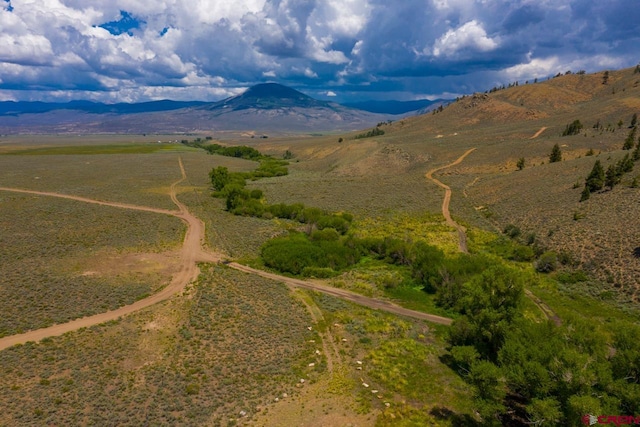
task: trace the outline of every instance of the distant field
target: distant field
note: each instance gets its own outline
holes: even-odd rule
[[[147,154],[159,152],[177,152],[190,151],[195,150],[176,144],[156,144],[146,143],[148,144],[110,145],[89,145],[67,146],[45,147],[22,149],[18,149],[7,151],[3,154],[10,155],[87,155],[110,154]]]

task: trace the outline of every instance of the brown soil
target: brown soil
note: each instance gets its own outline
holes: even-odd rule
[[[445,194],[442,206],[442,212],[448,225],[449,225],[457,229],[459,238],[459,249],[461,252],[468,253],[468,250],[466,240],[466,229],[451,218],[449,208],[452,192],[450,187],[433,177],[433,174],[444,169],[454,166],[460,163],[472,152],[477,148],[473,148],[468,150],[456,160],[450,164],[433,169],[426,173],[426,178],[432,181],[445,190]]]
[[[543,127],[535,133],[530,139],[534,139],[541,135],[547,128],[548,127]]]

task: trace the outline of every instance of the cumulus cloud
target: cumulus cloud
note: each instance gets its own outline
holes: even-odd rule
[[[466,23],[454,30],[449,30],[436,41],[432,50],[433,56],[438,57],[442,56],[447,57],[452,57],[466,50],[470,50],[480,52],[485,52],[493,50],[497,48],[499,44],[497,40],[489,37],[481,24],[474,20]]]
[[[586,0],[404,0],[398,3],[385,0],[240,0],[229,2],[206,0],[92,0],[13,0],[0,2],[0,97],[59,98],[77,94],[77,98],[145,100],[161,96],[215,100],[256,83],[273,80],[298,87],[311,86],[315,93],[333,93],[342,97],[380,97],[383,91],[391,96],[410,99],[428,88],[433,94],[464,93],[494,86],[497,80],[540,77],[567,69],[594,70],[635,65],[640,55],[640,39],[633,11],[639,11],[636,0],[613,0],[605,2]]]

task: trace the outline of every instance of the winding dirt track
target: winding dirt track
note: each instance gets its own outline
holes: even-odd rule
[[[208,262],[219,263],[225,261],[225,256],[220,253],[204,250],[205,225],[201,220],[189,212],[186,206],[177,199],[176,187],[187,178],[181,158],[179,164],[182,177],[171,185],[170,196],[178,208],[177,211],[113,202],[109,202],[51,192],[46,192],[4,187],[0,187],[0,191],[61,198],[105,206],[169,215],[179,218],[187,224],[187,229],[180,254],[181,264],[180,269],[173,277],[169,285],[157,293],[129,305],[110,311],[78,319],[65,323],[20,334],[0,338],[0,351],[15,345],[33,341],[39,341],[48,337],[59,336],[72,331],[114,320],[165,300],[183,291],[187,284],[195,280],[199,273],[196,262]],[[266,272],[232,262],[223,262],[228,266],[237,270],[285,283],[289,286],[318,291],[368,307],[396,314],[446,325],[451,324],[451,319],[407,309],[386,301],[377,300],[347,291]]]
[[[437,179],[433,177],[433,174],[437,172],[456,165],[460,163],[472,152],[477,148],[471,148],[456,160],[450,164],[433,169],[426,173],[426,178],[432,181],[445,190],[445,194],[442,206],[442,212],[447,223],[451,226],[457,229],[459,240],[459,249],[461,252],[468,253],[468,250],[466,240],[466,229],[451,218],[449,208],[452,192],[451,188]]]
[[[543,127],[537,131],[530,139],[534,139],[541,135],[547,128],[548,127]]]
[[[447,223],[458,230],[459,238],[459,249],[461,252],[468,253],[466,241],[466,229],[452,220],[449,210],[449,206],[452,192],[449,186],[432,177],[434,173],[458,164],[462,162],[466,156],[467,156],[476,149],[472,148],[467,151],[452,163],[429,171],[425,176],[434,182],[439,186],[445,189],[445,195],[442,207],[442,211]],[[530,290],[524,289],[525,295],[535,304],[547,318],[559,326],[562,322],[560,318],[549,306],[536,296]],[[531,139],[537,138],[547,127],[542,127]]]

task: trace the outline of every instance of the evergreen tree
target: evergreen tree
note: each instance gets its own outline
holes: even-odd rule
[[[574,120],[571,124],[566,125],[565,129],[562,134],[562,136],[568,136],[575,135],[579,134],[582,128],[583,128],[583,124],[578,120]]]
[[[581,194],[580,202],[582,202],[588,200],[590,197],[590,191],[588,186],[586,184]]]
[[[614,165],[610,165],[607,169],[605,176],[605,185],[611,189],[620,182],[621,177],[616,169],[617,169]]]
[[[616,171],[619,176],[621,176],[625,173],[631,172],[633,170],[634,166],[634,161],[630,156],[628,153],[616,164]]]
[[[522,170],[525,166],[525,160],[522,156],[517,162],[517,166],[518,170]]]
[[[637,123],[637,113],[634,113],[631,120],[630,125],[630,127],[635,127]]]
[[[622,148],[625,150],[629,150],[633,148],[636,136],[637,131],[637,127],[634,126],[631,130],[626,138]]]
[[[604,185],[605,181],[605,172],[600,162],[600,160],[596,160],[592,170],[587,178],[585,183],[591,193],[602,189]]]
[[[550,163],[559,162],[562,160],[562,154],[560,148],[558,144],[555,144],[552,149],[552,151],[549,158]]]

